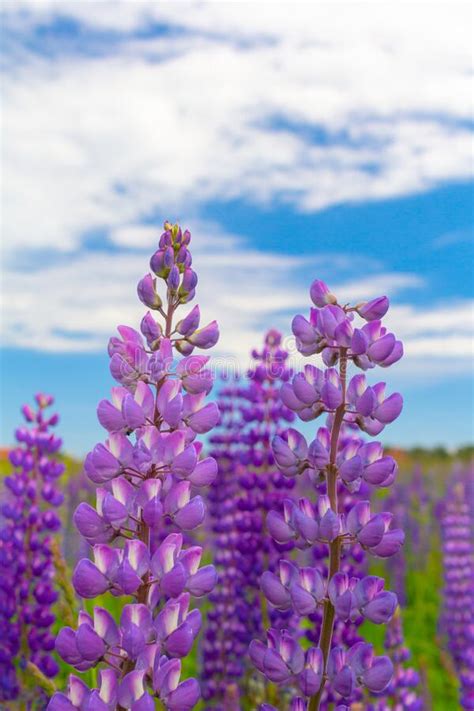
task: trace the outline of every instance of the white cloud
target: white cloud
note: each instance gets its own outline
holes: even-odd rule
[[[291,314],[308,308],[307,286],[297,276],[308,260],[250,249],[239,236],[199,222],[200,209],[206,201],[237,199],[264,204],[276,200],[310,212],[338,203],[384,198],[428,189],[445,181],[469,178],[471,170],[470,94],[471,90],[470,8],[426,5],[241,3],[67,2],[19,0],[3,4],[6,25],[11,31],[4,84],[3,145],[3,239],[8,265],[4,275],[4,291],[10,307],[3,314],[4,344],[36,349],[62,351],[99,351],[118,322],[136,323],[141,311],[133,297],[133,286],[146,269],[145,249],[152,251],[156,230],[144,223],[151,214],[191,216],[200,281],[198,296],[206,320],[217,317],[223,326],[220,353],[246,359],[249,348],[260,342],[263,325],[275,325],[288,333]],[[438,364],[451,357],[465,371],[470,355],[469,305],[462,301],[453,308],[442,305],[421,308],[397,303],[388,321],[407,344],[406,370],[449,374]],[[100,53],[87,57],[87,44],[76,54],[67,45],[53,58],[37,55],[21,43],[22,35],[61,14],[85,23],[91,30],[119,32],[120,43],[103,43]],[[367,278],[347,279],[347,255],[327,254],[314,257],[314,266],[324,266],[341,298],[358,299],[423,287],[417,275],[394,273],[364,258]],[[81,250],[87,236],[100,229],[120,253]],[[132,35],[151,21],[172,24],[179,31],[155,38]],[[25,274],[23,259],[33,254],[35,270]]]
[[[85,232],[98,228],[112,231],[116,241],[123,244],[125,227],[153,212],[195,210],[208,200],[241,198],[258,204],[278,199],[310,212],[337,203],[383,198],[427,189],[446,180],[467,178],[471,174],[470,77],[471,56],[467,7],[404,6],[299,4],[265,3],[38,2],[33,0],[5,4],[7,27],[12,27],[11,52],[18,64],[9,64],[4,83],[4,241],[8,252],[33,247],[67,251],[80,244]],[[104,41],[100,56],[66,53],[52,60],[30,53],[15,38],[58,15],[73,17],[94,29],[123,32],[120,45]],[[157,38],[140,39],[130,33],[152,21],[172,24],[180,31]],[[313,140],[314,131],[329,138],[324,146]]]

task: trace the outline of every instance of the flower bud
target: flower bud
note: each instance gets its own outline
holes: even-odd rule
[[[310,290],[310,295],[313,302],[318,308],[322,308],[328,304],[337,304],[337,298],[330,292],[329,288],[323,281],[319,280],[315,280],[312,284]]]
[[[387,313],[389,306],[389,301],[386,296],[382,296],[365,303],[358,305],[356,309],[359,315],[367,321],[372,321],[380,319]]]
[[[156,290],[156,280],[149,273],[138,282],[137,291],[138,295],[143,304],[144,304],[150,308],[156,310],[160,309],[162,305],[162,301]]]

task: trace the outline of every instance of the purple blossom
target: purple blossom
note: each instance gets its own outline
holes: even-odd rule
[[[217,577],[212,565],[201,566],[202,547],[186,546],[182,532],[195,529],[205,518],[205,503],[198,489],[212,483],[218,468],[212,457],[201,458],[202,447],[195,435],[208,433],[219,420],[217,404],[204,401],[213,384],[206,357],[191,354],[195,348],[211,348],[219,337],[215,321],[200,330],[198,306],[174,324],[175,311],[192,300],[197,282],[189,249],[190,233],[167,223],[150,264],[157,278],[148,273],[138,284],[138,297],[150,310],[140,324],[141,333],[127,326],[118,326],[119,336],[109,339],[110,371],[119,384],[112,389],[111,398],[100,401],[97,411],[98,419],[109,435],[104,443],[98,443],[86,457],[85,470],[90,480],[97,485],[95,508],[83,501],[77,508],[73,519],[79,531],[90,546],[91,555],[78,561],[73,574],[73,583],[79,597],[92,599],[105,593],[124,599],[118,624],[105,608],[96,606],[92,617],[81,611],[76,630],[65,626],[58,634],[55,647],[62,658],[80,672],[99,665],[99,688],[91,689],[71,674],[67,694],[56,693],[49,703],[48,710],[76,709],[92,711],[120,708],[135,711],[152,711],[158,698],[169,711],[187,711],[193,708],[201,695],[196,679],[180,681],[181,659],[189,653],[202,624],[200,610],[191,606],[191,596],[201,597],[212,591]],[[159,279],[166,281],[166,297],[162,299],[158,292]],[[175,530],[168,535],[162,535],[171,523]]]
[[[474,514],[472,471],[454,472],[444,498],[439,509],[441,528],[444,575],[444,600],[440,623],[440,630],[447,639],[447,646],[459,679],[460,694],[459,699],[462,708],[472,709],[474,705],[473,643],[474,639]]]
[[[294,415],[279,398],[279,387],[291,377],[286,363],[288,355],[282,346],[281,334],[272,329],[266,334],[263,347],[252,351],[253,362],[246,384],[236,380],[221,389],[219,405],[223,416],[219,428],[211,437],[214,454],[218,460],[219,470],[215,485],[211,491],[212,530],[216,552],[215,559],[218,569],[218,584],[211,596],[213,607],[209,612],[203,651],[203,677],[205,681],[205,698],[211,708],[225,710],[239,707],[239,701],[254,695],[252,670],[247,653],[248,644],[255,635],[263,636],[263,620],[268,613],[275,628],[291,621],[282,609],[267,611],[267,604],[258,584],[266,563],[276,572],[281,551],[264,530],[265,514],[274,506],[280,506],[287,493],[294,485],[293,480],[283,477],[276,467],[270,447],[271,438],[294,419]],[[228,696],[231,684],[232,698]]]
[[[5,488],[2,493],[0,543],[0,701],[20,699],[22,704],[27,702],[28,691],[20,687],[15,667],[16,661],[23,669],[27,661],[34,663],[46,677],[54,677],[60,668],[51,653],[54,648],[54,638],[50,629],[56,618],[51,608],[58,598],[54,577],[54,566],[51,534],[57,532],[61,525],[59,516],[50,508],[60,506],[64,497],[57,485],[57,480],[64,470],[64,466],[56,457],[62,443],[49,429],[60,420],[56,414],[48,415],[45,410],[54,402],[51,396],[40,393],[35,396],[36,408],[26,405],[22,406],[22,413],[29,426],[18,428],[15,433],[18,445],[8,453],[13,470],[4,480]]]
[[[377,435],[400,414],[404,402],[398,393],[386,394],[385,383],[369,384],[364,374],[346,378],[349,363],[365,371],[378,365],[385,368],[399,360],[403,352],[402,344],[380,323],[389,306],[386,296],[354,306],[340,306],[336,297],[322,281],[315,281],[311,288],[312,307],[309,319],[299,315],[293,319],[292,327],[298,349],[303,356],[321,354],[325,369],[310,364],[281,387],[282,402],[303,421],[313,420],[326,413],[328,427],[322,427],[310,443],[294,428],[275,437],[272,444],[276,465],[287,478],[309,478],[318,498],[287,499],[267,515],[267,530],[278,544],[310,550],[319,557],[319,551],[329,551],[329,567],[322,570],[297,566],[281,560],[279,572],[265,572],[261,578],[262,589],[270,604],[281,610],[318,620],[319,635],[306,663],[298,639],[289,632],[269,630],[267,646],[259,639],[252,641],[249,651],[255,667],[274,683],[299,685],[298,694],[307,698],[310,711],[318,711],[324,698],[340,701],[360,699],[361,689],[380,694],[388,685],[393,673],[393,665],[389,657],[375,657],[371,645],[347,634],[343,644],[335,644],[335,630],[363,619],[379,624],[390,622],[398,604],[395,594],[385,590],[383,578],[353,574],[342,564],[348,551],[357,549],[384,558],[397,553],[404,540],[403,532],[391,526],[393,517],[389,512],[371,513],[369,500],[353,500],[347,507],[348,496],[368,487],[389,487],[396,478],[397,466],[392,457],[384,455],[380,442],[368,443],[355,436],[348,436],[346,428],[358,429],[371,436]],[[303,667],[312,671],[301,677]],[[356,322],[355,314],[366,323]]]

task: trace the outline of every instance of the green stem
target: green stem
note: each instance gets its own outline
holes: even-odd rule
[[[337,483],[338,469],[336,464],[338,443],[345,411],[347,368],[347,348],[340,348],[340,376],[343,397],[341,405],[336,410],[331,431],[330,450],[330,458],[326,475],[327,492],[330,502],[331,509],[337,514],[338,510]],[[333,633],[335,616],[335,609],[328,597],[324,604],[323,617],[320,634],[319,645],[323,655],[323,675],[319,690],[310,699],[308,711],[319,711],[326,680],[327,664],[330,651]],[[329,562],[328,583],[340,569],[341,540],[338,536],[329,546]]]

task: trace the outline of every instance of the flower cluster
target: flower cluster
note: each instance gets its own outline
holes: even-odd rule
[[[210,437],[211,453],[218,463],[218,473],[215,481],[209,492],[209,508],[210,530],[215,548],[214,559],[218,573],[218,582],[210,597],[212,605],[207,614],[207,623],[202,646],[202,676],[204,683],[203,695],[208,705],[226,711],[228,702],[227,695],[229,687],[233,687],[237,709],[239,701],[238,683],[244,674],[247,629],[249,610],[240,591],[241,577],[237,562],[237,547],[239,535],[237,528],[238,509],[237,500],[240,492],[239,479],[241,420],[239,403],[245,388],[237,382],[226,384],[219,392],[218,402],[221,418],[219,425]]]
[[[209,612],[204,651],[204,675],[207,680],[206,697],[215,708],[227,709],[226,693],[229,680],[235,683],[235,695],[242,700],[248,695],[253,680],[248,673],[247,647],[254,634],[262,635],[267,613],[266,601],[259,590],[259,577],[266,567],[273,567],[277,562],[275,545],[264,530],[265,514],[274,506],[279,505],[294,482],[282,476],[276,467],[270,446],[271,438],[293,420],[294,415],[279,398],[280,385],[291,376],[286,364],[288,353],[282,348],[281,333],[273,330],[266,333],[262,350],[254,349],[251,353],[254,363],[248,374],[248,384],[227,385],[221,392],[223,417],[220,430],[211,436],[219,466],[218,478],[212,492],[212,509],[219,583],[211,597],[215,609]],[[252,696],[259,693],[257,689],[252,689]]]
[[[441,619],[441,630],[447,638],[448,646],[460,683],[460,705],[465,709],[474,709],[474,542],[474,492],[472,471],[455,473],[441,506],[440,512],[445,585],[444,590],[444,606]]]
[[[309,711],[318,711],[327,686],[342,702],[352,697],[355,688],[362,687],[373,693],[381,693],[392,678],[393,664],[388,656],[374,656],[373,647],[360,640],[348,647],[332,644],[335,619],[348,620],[363,617],[378,624],[389,622],[396,608],[396,595],[384,589],[384,580],[374,576],[352,576],[341,570],[341,555],[345,547],[357,544],[372,555],[387,558],[398,551],[404,540],[403,531],[391,527],[393,516],[389,512],[373,513],[368,500],[357,500],[348,512],[341,509],[338,492],[341,485],[350,493],[359,491],[360,486],[389,487],[396,477],[397,467],[392,457],[384,455],[381,443],[364,443],[357,437],[351,438],[342,446],[345,425],[374,436],[399,415],[402,408],[402,399],[398,392],[386,397],[384,382],[370,386],[363,375],[356,375],[348,382],[347,371],[350,364],[365,370],[376,365],[386,367],[399,360],[403,351],[401,343],[384,328],[380,320],[388,310],[388,300],[384,297],[354,306],[341,306],[323,282],[315,281],[310,290],[314,305],[309,320],[297,315],[292,324],[298,350],[306,357],[319,352],[326,367],[324,372],[311,364],[281,388],[283,403],[306,422],[326,412],[328,421],[309,445],[303,435],[292,428],[285,437],[276,436],[272,444],[276,463],[285,476],[292,477],[307,472],[317,491],[317,502],[307,498],[285,500],[282,511],[269,512],[267,523],[270,534],[279,543],[292,542],[300,549],[323,545],[329,550],[329,564],[326,577],[315,567],[302,567],[282,561],[278,575],[266,572],[262,577],[262,589],[273,606],[291,609],[300,616],[322,609],[322,620],[318,645],[304,652],[297,639],[286,630],[270,629],[266,646],[260,639],[250,643],[250,655],[255,665],[272,683],[292,685],[298,689],[299,699],[307,698]],[[355,313],[366,323],[358,327],[355,322]]]
[[[56,618],[52,608],[58,597],[54,582],[52,535],[60,529],[61,521],[54,510],[64,499],[56,484],[65,467],[56,457],[63,441],[49,430],[59,419],[57,414],[48,415],[46,410],[54,402],[50,395],[37,394],[35,398],[37,407],[23,405],[22,412],[27,424],[18,428],[15,433],[18,445],[8,453],[13,472],[4,478],[5,490],[2,496],[0,532],[0,700],[7,701],[18,698],[21,692],[15,665],[17,661],[21,674],[28,662],[34,663],[46,677],[54,677],[58,671],[58,665],[51,653],[54,648],[54,638],[50,629]]]
[[[112,337],[109,344],[110,371],[120,385],[112,389],[111,399],[98,403],[98,419],[109,433],[105,443],[98,443],[85,459],[86,475],[97,485],[95,508],[84,502],[79,505],[74,516],[76,527],[91,546],[92,558],[82,558],[74,569],[73,584],[80,598],[93,598],[107,592],[116,597],[126,596],[118,622],[103,607],[95,606],[93,616],[80,612],[77,630],[65,626],[58,635],[55,647],[63,659],[81,672],[101,664],[99,688],[91,690],[72,675],[67,694],[55,693],[49,705],[49,711],[80,709],[129,709],[136,711],[155,709],[155,698],[171,711],[186,711],[195,705],[201,692],[195,678],[180,682],[181,661],[190,651],[201,626],[201,612],[191,606],[192,598],[206,595],[214,586],[217,576],[212,565],[200,566],[203,549],[199,546],[183,547],[183,532],[193,530],[204,521],[205,503],[199,491],[214,480],[218,468],[214,459],[202,456],[202,444],[196,441],[196,435],[208,433],[220,419],[217,404],[204,402],[213,384],[206,356],[193,354],[194,349],[210,349],[219,339],[215,321],[201,329],[199,307],[195,306],[184,318],[175,322],[175,310],[193,299],[197,282],[189,249],[190,233],[168,223],[149,265],[156,276],[148,273],[138,284],[138,297],[150,309],[142,319],[139,332],[127,326],[118,326],[119,337]],[[159,542],[157,534],[169,520],[178,529]],[[166,297],[162,300],[157,290],[157,277],[166,283]]]

